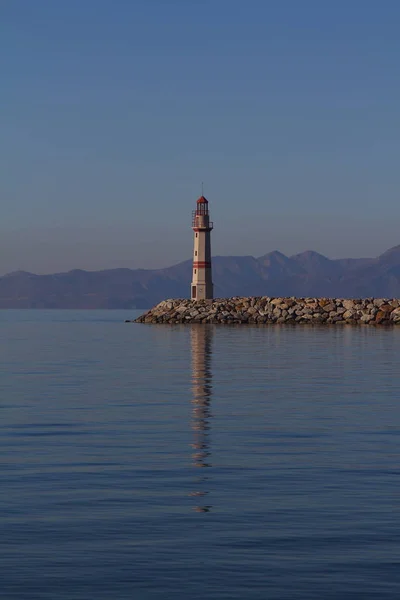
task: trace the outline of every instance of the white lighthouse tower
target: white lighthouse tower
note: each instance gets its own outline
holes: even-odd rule
[[[191,298],[194,300],[207,299],[213,299],[213,290],[211,260],[211,231],[213,228],[213,224],[210,219],[207,199],[202,195],[197,201],[196,209],[193,213],[192,226],[194,233],[194,245],[193,268],[191,290]]]

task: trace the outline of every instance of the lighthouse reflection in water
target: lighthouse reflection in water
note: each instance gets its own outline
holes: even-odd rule
[[[192,466],[201,469],[206,469],[195,480],[196,488],[190,495],[205,500],[193,508],[198,512],[209,512],[212,507],[206,500],[208,494],[207,485],[209,480],[208,469],[211,465],[210,460],[210,420],[212,416],[211,411],[212,381],[211,363],[212,357],[212,342],[213,328],[206,325],[191,325],[191,355],[192,377],[192,419],[191,424],[193,432],[192,455]]]

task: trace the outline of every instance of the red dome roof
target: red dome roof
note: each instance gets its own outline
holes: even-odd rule
[[[203,196],[202,196],[197,200],[197,204],[208,204],[208,200]]]

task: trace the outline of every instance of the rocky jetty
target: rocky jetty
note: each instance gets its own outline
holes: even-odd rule
[[[174,324],[181,323],[189,324],[196,323],[231,324],[326,324],[339,325],[343,324],[360,325],[400,325],[400,300],[394,299],[377,299],[371,298],[361,299],[313,298],[233,297],[234,298],[195,301],[184,299],[173,299],[163,301],[149,311],[132,322],[141,323]]]

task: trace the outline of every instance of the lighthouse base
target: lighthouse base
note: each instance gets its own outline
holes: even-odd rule
[[[303,325],[301,324],[321,325],[390,326],[395,325],[400,327],[400,299],[376,299],[372,298],[360,299],[318,298],[233,297],[224,299],[206,300],[195,300],[181,299],[167,300],[162,302],[136,320],[137,323],[167,323],[174,324],[178,323],[253,324],[261,325],[274,324]]]
[[[191,299],[196,300],[213,299],[213,283],[199,283],[195,282],[197,283],[192,283],[191,290]]]

